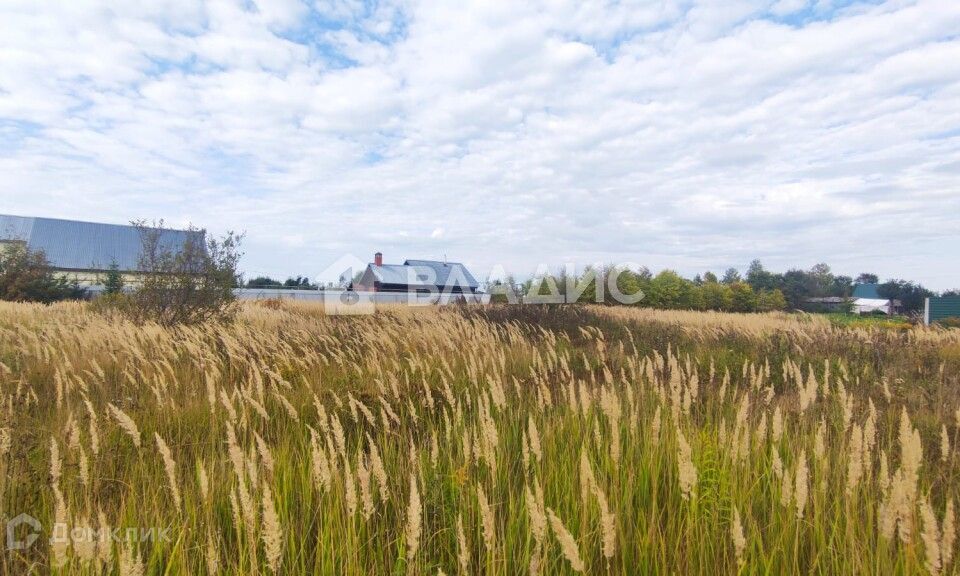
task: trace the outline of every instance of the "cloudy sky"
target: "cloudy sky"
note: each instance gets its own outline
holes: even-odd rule
[[[0,212],[121,223],[137,218],[163,218],[171,224],[246,231],[244,269],[249,275],[315,274],[346,253],[368,260],[380,249],[388,262],[419,257],[465,261],[482,277],[497,263],[522,277],[543,263],[631,262],[688,273],[745,266],[755,257],[777,270],[827,261],[836,272],[912,278],[936,289],[960,286],[960,6],[958,0],[682,0],[505,2],[298,0],[107,2],[44,2],[7,0],[0,4]]]

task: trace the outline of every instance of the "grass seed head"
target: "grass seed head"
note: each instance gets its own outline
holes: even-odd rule
[[[572,534],[569,532],[560,519],[551,509],[546,508],[551,527],[561,547],[561,551],[573,570],[582,574],[585,570],[585,566],[581,557],[578,545]]]

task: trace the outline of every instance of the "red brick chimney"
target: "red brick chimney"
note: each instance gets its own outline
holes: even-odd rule
[[[383,265],[383,256],[381,252],[376,252],[374,256],[374,264],[379,267]]]

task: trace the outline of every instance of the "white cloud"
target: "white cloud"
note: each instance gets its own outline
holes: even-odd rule
[[[793,14],[809,6],[810,2],[809,0],[777,0],[770,9],[771,13],[781,17]]]
[[[32,3],[7,3],[0,7],[0,195],[4,212],[123,222],[138,217],[190,218],[211,230],[247,229],[247,273],[313,274],[344,253],[367,254],[379,249],[398,258],[444,256],[474,264],[480,277],[496,262],[519,275],[569,256],[583,262],[630,260],[691,273],[762,259],[769,267],[808,266],[823,259],[849,274],[864,271],[915,278],[937,288],[960,286],[960,276],[947,255],[960,249],[960,73],[953,63],[960,59],[960,4],[947,0],[855,4],[842,8],[793,0],[636,2],[463,3],[260,0],[251,2],[220,1],[201,3],[70,3],[54,10]]]

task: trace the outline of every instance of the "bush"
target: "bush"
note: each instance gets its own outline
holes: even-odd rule
[[[0,300],[49,303],[61,300],[82,298],[87,294],[75,281],[71,282],[59,275],[55,274],[43,251],[31,250],[23,243],[15,243],[0,252]]]
[[[782,310],[786,308],[787,304],[786,300],[781,290],[775,289],[767,292],[766,290],[759,292],[757,302],[757,308],[759,311],[766,312]]]
[[[240,256],[238,249],[242,236],[229,232],[219,240],[213,238],[198,241],[195,234],[191,234],[180,250],[172,250],[161,242],[162,221],[156,226],[147,226],[143,220],[133,224],[140,229],[142,248],[138,266],[142,275],[141,282],[129,296],[129,305],[120,307],[139,322],[153,321],[166,326],[232,319],[236,309],[236,299],[233,289],[237,283],[237,266]],[[200,232],[196,228],[190,227],[188,232]]]
[[[960,328],[960,317],[949,317],[938,320],[936,323],[943,327],[950,328]]]

